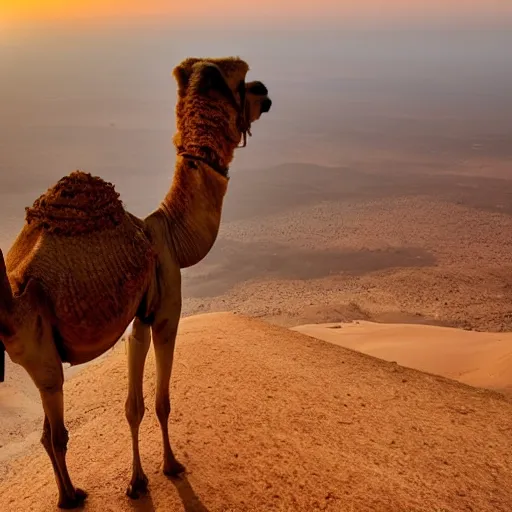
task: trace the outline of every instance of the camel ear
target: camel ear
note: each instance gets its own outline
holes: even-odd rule
[[[201,60],[197,58],[190,57],[181,62],[179,65],[174,68],[172,73],[177,82],[178,86],[178,95],[181,97],[186,94],[189,83],[190,77],[192,73],[193,69],[193,65]]]
[[[176,66],[173,71],[173,75],[177,82],[178,86],[178,94],[181,96],[185,95],[188,85],[190,75],[183,66]]]
[[[203,90],[206,91],[211,89],[220,90],[228,88],[225,78],[218,66],[212,63],[208,63],[204,62],[194,66],[194,71],[197,71],[199,75],[198,80],[198,87]]]
[[[234,91],[231,90],[226,79],[226,78],[221,70],[216,64],[202,61],[193,66],[194,70],[190,80],[190,86],[202,94],[205,94],[211,91],[216,91],[224,96],[228,99],[236,104],[237,102],[234,95]]]

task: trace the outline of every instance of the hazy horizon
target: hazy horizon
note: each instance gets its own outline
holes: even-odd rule
[[[218,510],[448,510],[511,511],[512,457],[509,452],[512,396],[512,0],[334,0],[177,2],[173,0],[4,0],[0,10],[0,248],[6,260],[7,279],[0,302],[14,306],[2,311],[6,370],[0,389],[0,510],[46,511],[54,504],[80,506],[88,491],[87,511]],[[205,165],[176,183],[179,199],[163,209],[168,221],[149,224],[157,261],[143,290],[131,286],[147,260],[134,253],[140,238],[125,241],[108,230],[96,236],[67,236],[62,231],[79,231],[76,225],[53,234],[23,230],[26,210],[58,180],[78,169],[113,183],[127,211],[143,219],[161,205],[174,175],[177,85],[171,72],[184,58],[239,56],[251,66],[246,79],[264,82],[273,104],[252,126],[246,147],[234,150],[226,196],[213,202],[222,210],[219,230],[195,183],[205,177],[205,187],[221,178]],[[135,444],[130,484],[127,412],[135,442],[134,417],[143,410],[137,379],[145,350],[128,335],[147,338],[150,322],[156,352],[146,363],[144,396],[155,401],[158,419],[145,420],[141,430],[143,465],[151,481],[148,489]],[[62,465],[62,394],[46,395],[60,386],[57,355],[84,363],[64,368],[66,419],[73,440],[68,463],[80,488],[75,493]],[[43,442],[50,432],[59,464],[58,491],[44,447],[36,448],[46,411]],[[215,242],[197,264],[176,271],[202,235]],[[166,439],[164,390],[172,366],[172,454]],[[216,126],[211,136],[223,140],[223,108],[211,106]],[[126,316],[132,307],[144,313],[144,333]],[[204,102],[192,98],[195,119],[205,119]],[[130,365],[128,409],[124,407],[126,357]],[[179,469],[173,454],[188,470],[178,479],[165,477]],[[174,364],[174,318],[180,317]],[[165,439],[161,469],[154,455],[162,452],[162,431]],[[194,134],[180,133],[178,139],[188,145]],[[198,209],[187,220],[186,202]],[[111,222],[94,222],[100,230]]]
[[[259,79],[267,84],[274,103],[272,113],[254,127],[247,149],[236,151],[232,172],[261,169],[292,162],[337,166],[373,162],[377,171],[382,160],[402,162],[413,170],[419,162],[451,163],[475,156],[471,144],[485,144],[485,157],[499,161],[510,157],[512,144],[512,76],[507,49],[512,46],[512,31],[503,29],[456,28],[434,23],[430,28],[391,30],[383,22],[376,28],[341,30],[324,30],[314,24],[302,31],[292,24],[284,28],[244,28],[244,24],[200,30],[197,25],[176,30],[164,18],[157,24],[146,20],[92,25],[55,25],[50,31],[40,22],[37,30],[4,31],[0,40],[0,91],[4,105],[0,128],[0,179],[1,211],[0,244],[5,250],[22,223],[25,208],[59,178],[77,167],[115,182],[128,208],[138,215],[145,215],[159,204],[172,178],[174,159],[173,137],[176,87],[170,71],[184,58],[191,55],[239,55],[250,63],[249,79]]]

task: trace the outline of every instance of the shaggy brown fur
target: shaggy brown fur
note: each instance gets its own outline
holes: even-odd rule
[[[55,234],[31,225],[26,225],[15,243],[16,251],[9,254],[7,264],[10,270],[9,276],[14,294],[19,296],[33,278],[47,297],[54,330],[59,333],[56,342],[62,361],[78,364],[91,360],[112,347],[124,332],[123,323],[128,324],[134,317],[140,305],[140,290],[146,289],[154,273],[156,256],[142,222],[124,212],[122,222],[116,228],[72,236],[73,243],[69,243],[70,235]],[[122,319],[122,323],[112,322],[112,318]],[[37,239],[34,246],[31,242]]]
[[[143,222],[126,212],[113,185],[89,174],[76,171],[62,179],[26,209],[26,225],[15,243],[16,251],[11,251],[7,261],[10,271],[11,286],[15,294],[19,295],[31,279],[36,280],[52,307],[53,326],[59,334],[57,345],[62,361],[79,364],[99,355],[115,343],[124,332],[120,325],[111,322],[113,317],[129,323],[139,308],[139,290],[147,288],[154,271],[156,257]],[[88,297],[94,297],[94,303],[89,302]],[[68,243],[71,236],[74,243]],[[96,337],[99,330],[101,337]]]
[[[76,171],[64,177],[35,201],[32,207],[26,208],[26,222],[51,233],[69,236],[73,236],[112,229],[119,225],[125,217],[125,213],[122,203],[119,199],[119,195],[115,190],[113,185],[104,181],[98,177],[94,177],[87,173]]]
[[[190,79],[193,74],[193,68],[196,64],[201,63],[212,64],[219,68],[225,77],[225,82],[232,91],[236,90],[242,80],[244,80],[249,68],[248,64],[238,57],[224,58],[201,58],[191,57],[186,59],[177,67],[173,70],[173,74],[177,81],[178,85],[178,97],[181,99],[185,97]]]
[[[240,84],[244,84],[244,96],[245,92],[244,78],[248,70],[248,64],[238,59],[231,59],[223,61],[219,59],[200,60],[195,58],[189,58],[173,72],[178,84],[178,103],[176,109],[178,128],[174,141],[179,153],[188,153],[203,157],[219,168],[227,168],[231,158],[232,145],[240,143],[240,134],[245,138],[245,133],[249,127],[245,122],[245,112],[242,98],[236,98],[234,91],[238,91]],[[220,129],[227,135],[221,140],[215,137],[216,129]],[[206,88],[211,91],[210,95],[200,95],[201,90]],[[228,88],[230,95],[226,95],[222,88],[223,86]],[[238,115],[232,116],[233,108],[238,109]],[[210,102],[212,95],[218,101]],[[193,131],[194,137],[189,137]],[[218,74],[220,68],[222,75]],[[187,141],[186,145],[181,141]]]
[[[187,59],[173,71],[179,85],[176,112],[178,133],[174,139],[178,155],[173,183],[161,206],[143,221],[125,211],[112,185],[84,173],[76,172],[61,180],[27,210],[27,221],[4,262],[0,252],[0,336],[12,360],[26,369],[39,389],[45,414],[42,441],[53,466],[59,490],[59,507],[73,508],[85,499],[86,493],[72,485],[66,465],[67,433],[63,420],[62,361],[78,364],[91,360],[107,350],[118,340],[134,317],[133,330],[128,343],[129,390],[126,405],[126,416],[131,429],[133,452],[132,477],[126,493],[134,499],[147,490],[147,478],[143,471],[139,451],[139,429],[145,410],[142,387],[144,365],[152,334],[157,364],[156,409],[162,432],[165,474],[176,475],[185,469],[175,458],[169,441],[168,422],[170,411],[169,388],[176,334],[181,310],[181,268],[195,264],[208,253],[218,234],[223,199],[228,184],[227,171],[235,150],[251,123],[271,108],[266,88],[249,91],[244,79],[249,66],[241,59]]]

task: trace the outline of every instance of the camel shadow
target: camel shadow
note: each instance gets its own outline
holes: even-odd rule
[[[188,479],[186,475],[181,475],[180,477],[174,478],[169,478],[177,490],[184,507],[184,512],[209,512],[205,506],[195,492]]]
[[[154,504],[150,493],[145,494],[147,495],[142,496],[136,500],[129,499],[129,502],[134,512],[155,512]]]
[[[209,512],[195,492],[190,483],[185,475],[173,478],[169,477],[168,479],[172,482],[178,492],[184,508],[184,512]],[[134,512],[155,512],[155,508],[150,493],[136,500],[130,500],[130,505]]]

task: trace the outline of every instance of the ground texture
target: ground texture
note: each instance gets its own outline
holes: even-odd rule
[[[162,475],[160,434],[153,410],[155,376],[153,358],[148,361],[145,390],[147,412],[141,431],[142,461],[150,479],[150,495],[133,503],[123,494],[130,475],[130,436],[123,412],[126,393],[126,356],[121,343],[112,354],[66,382],[67,423],[70,430],[69,465],[74,482],[91,493],[85,509],[92,512],[123,511],[296,511],[463,512],[510,512],[512,501],[512,456],[509,449],[512,430],[512,402],[500,394],[406,368],[256,320],[232,314],[215,314],[187,318],[181,323],[172,386],[172,437],[178,458],[187,466],[187,475],[172,482]],[[0,511],[52,511],[56,500],[56,489],[49,461],[37,442],[6,464],[0,479]]]

